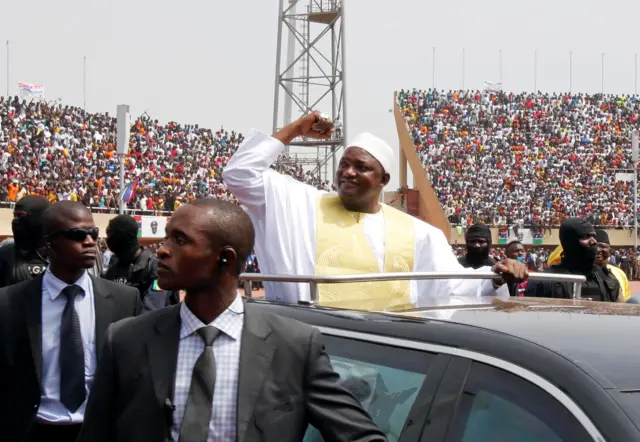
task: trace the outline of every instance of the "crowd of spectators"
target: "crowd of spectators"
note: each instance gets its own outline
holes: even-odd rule
[[[620,248],[612,249],[612,255],[610,259],[611,264],[618,266],[624,271],[630,280],[640,280],[640,251],[636,252],[633,248]]]
[[[97,211],[112,212],[119,207],[119,160],[116,150],[116,119],[108,113],[89,113],[80,108],[42,101],[27,102],[16,97],[0,97],[0,202],[11,203],[28,194],[42,194],[52,201],[69,200],[80,201]],[[162,124],[143,113],[131,126],[129,151],[125,158],[125,185],[136,181],[135,191],[127,202],[127,208],[146,212],[171,212],[185,202],[200,197],[214,197],[229,200],[235,200],[221,180],[222,170],[243,140],[242,134],[226,129],[213,130],[195,125],[172,122]],[[281,157],[273,168],[320,188],[328,189],[330,185],[302,168],[293,158]]]
[[[451,223],[469,225],[480,222],[493,225],[515,225],[541,227],[557,226],[568,216],[586,217],[595,225],[613,228],[633,225],[633,183],[616,179],[616,172],[632,172],[631,149],[631,130],[638,127],[640,111],[640,97],[631,95],[520,93],[477,91],[460,91],[416,90],[399,91],[398,101],[430,181]]]
[[[640,251],[635,253],[633,248],[625,247],[612,248],[610,263],[622,269],[630,280],[640,280]],[[555,247],[528,247],[525,261],[531,271],[542,271],[548,268],[548,260]],[[490,252],[490,257],[498,261],[506,258],[506,250],[504,245],[493,246]],[[462,245],[452,245],[455,256],[460,257],[466,255],[466,246]]]

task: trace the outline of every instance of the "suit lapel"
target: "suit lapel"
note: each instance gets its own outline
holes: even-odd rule
[[[250,304],[245,304],[245,311],[244,326],[242,334],[238,383],[237,435],[237,442],[244,442],[248,425],[254,413],[254,408],[266,376],[269,371],[272,359],[275,352],[275,347],[266,341],[271,332],[268,324],[260,314],[252,309]]]
[[[107,328],[111,323],[113,319],[113,299],[112,295],[107,289],[100,279],[90,276],[93,287],[95,318],[96,354],[96,358],[99,363]]]
[[[161,316],[159,315],[155,324],[155,335],[148,345],[147,349],[148,353],[150,370],[156,396],[161,407],[164,407],[168,399],[173,400],[174,382],[177,365],[178,352],[180,332],[180,312],[181,304],[166,308]]]
[[[42,276],[41,276],[30,281],[24,288],[26,321],[31,350],[39,385],[42,385],[42,289]]]

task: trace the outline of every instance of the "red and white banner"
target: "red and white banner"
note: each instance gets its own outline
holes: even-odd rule
[[[20,96],[24,99],[36,99],[41,100],[44,96],[44,85],[36,85],[22,82],[18,82],[18,87],[20,92]]]

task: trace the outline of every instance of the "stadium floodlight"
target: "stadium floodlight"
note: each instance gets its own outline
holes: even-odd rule
[[[321,140],[297,138],[291,144],[295,150],[296,163],[310,171],[320,180],[333,180],[335,176],[336,158],[344,147],[347,129],[346,118],[346,84],[344,0],[280,0],[277,45],[273,121],[273,131],[275,132],[299,117],[312,111],[319,110],[328,115],[336,124],[336,130],[331,140]],[[287,158],[283,158],[276,167],[286,166]],[[328,163],[333,164],[333,173],[328,177]],[[288,148],[284,155],[293,155]]]
[[[119,201],[119,213],[124,214],[124,202],[122,197],[124,192],[124,170],[125,156],[129,149],[130,131],[130,114],[129,105],[117,105],[117,119],[116,123],[117,133],[117,140],[116,150],[119,157],[120,172],[119,177],[120,196]]]
[[[638,130],[634,129],[632,132],[632,160],[633,164],[634,202],[634,232],[635,236],[634,243],[637,250],[638,244],[638,213],[637,192],[638,192],[637,185],[637,178],[638,156]]]
[[[117,155],[124,155],[127,153],[129,145],[130,133],[129,117],[130,113],[128,105],[117,105]]]

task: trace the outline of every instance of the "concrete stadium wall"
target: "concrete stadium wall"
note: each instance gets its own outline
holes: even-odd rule
[[[413,177],[413,188],[418,190],[417,194],[411,195],[417,197],[418,217],[443,231],[447,239],[451,241],[451,226],[443,210],[439,200],[433,188],[426,175],[423,165],[419,156],[416,151],[412,138],[407,128],[403,114],[397,103],[397,93],[394,93],[394,112],[399,142],[400,180],[400,187],[407,187],[407,164],[410,166]],[[411,201],[414,198],[406,198]]]
[[[13,219],[13,209],[0,209],[0,236],[12,236],[11,223]],[[93,216],[96,226],[100,228],[100,237],[106,236],[106,229],[110,219],[116,216],[116,214],[98,214],[94,213]]]
[[[633,231],[629,229],[623,230],[607,230],[610,240],[612,246],[634,246]],[[12,235],[11,224],[13,217],[13,211],[10,209],[0,209],[0,240]],[[99,214],[93,213],[94,223],[100,228],[100,237],[106,237],[106,229],[110,219],[116,216],[115,214]],[[546,231],[543,241],[543,246],[557,246],[559,243],[558,228],[553,228],[550,234]],[[465,244],[464,233],[458,234],[456,227],[448,227],[449,239],[450,244],[454,245],[458,244],[461,245]],[[401,210],[408,212],[407,207],[408,198],[397,198],[392,205]],[[397,192],[385,192],[385,201],[388,203],[397,196]],[[491,228],[492,236],[494,244],[498,244],[498,228]],[[156,242],[161,238],[141,238],[143,243]],[[432,224],[430,220],[424,220]],[[423,204],[421,199],[420,204]]]
[[[0,238],[5,238],[13,235],[11,227],[11,222],[13,218],[13,209],[0,209]],[[100,230],[100,237],[106,237],[106,231],[109,221],[118,214],[100,214],[94,213],[93,218],[96,225]],[[156,242],[160,240],[160,238],[141,238],[143,243]]]
[[[626,229],[624,230],[607,230],[609,237],[612,246],[621,247],[634,246],[633,230]],[[542,246],[555,246],[559,245],[559,229],[555,228],[551,230],[551,235],[547,231],[544,236]],[[456,228],[452,226],[450,237],[450,244],[454,245],[457,244],[465,244],[464,234],[459,235]],[[496,228],[491,228],[492,234],[493,244],[498,244],[498,236],[499,230]]]

